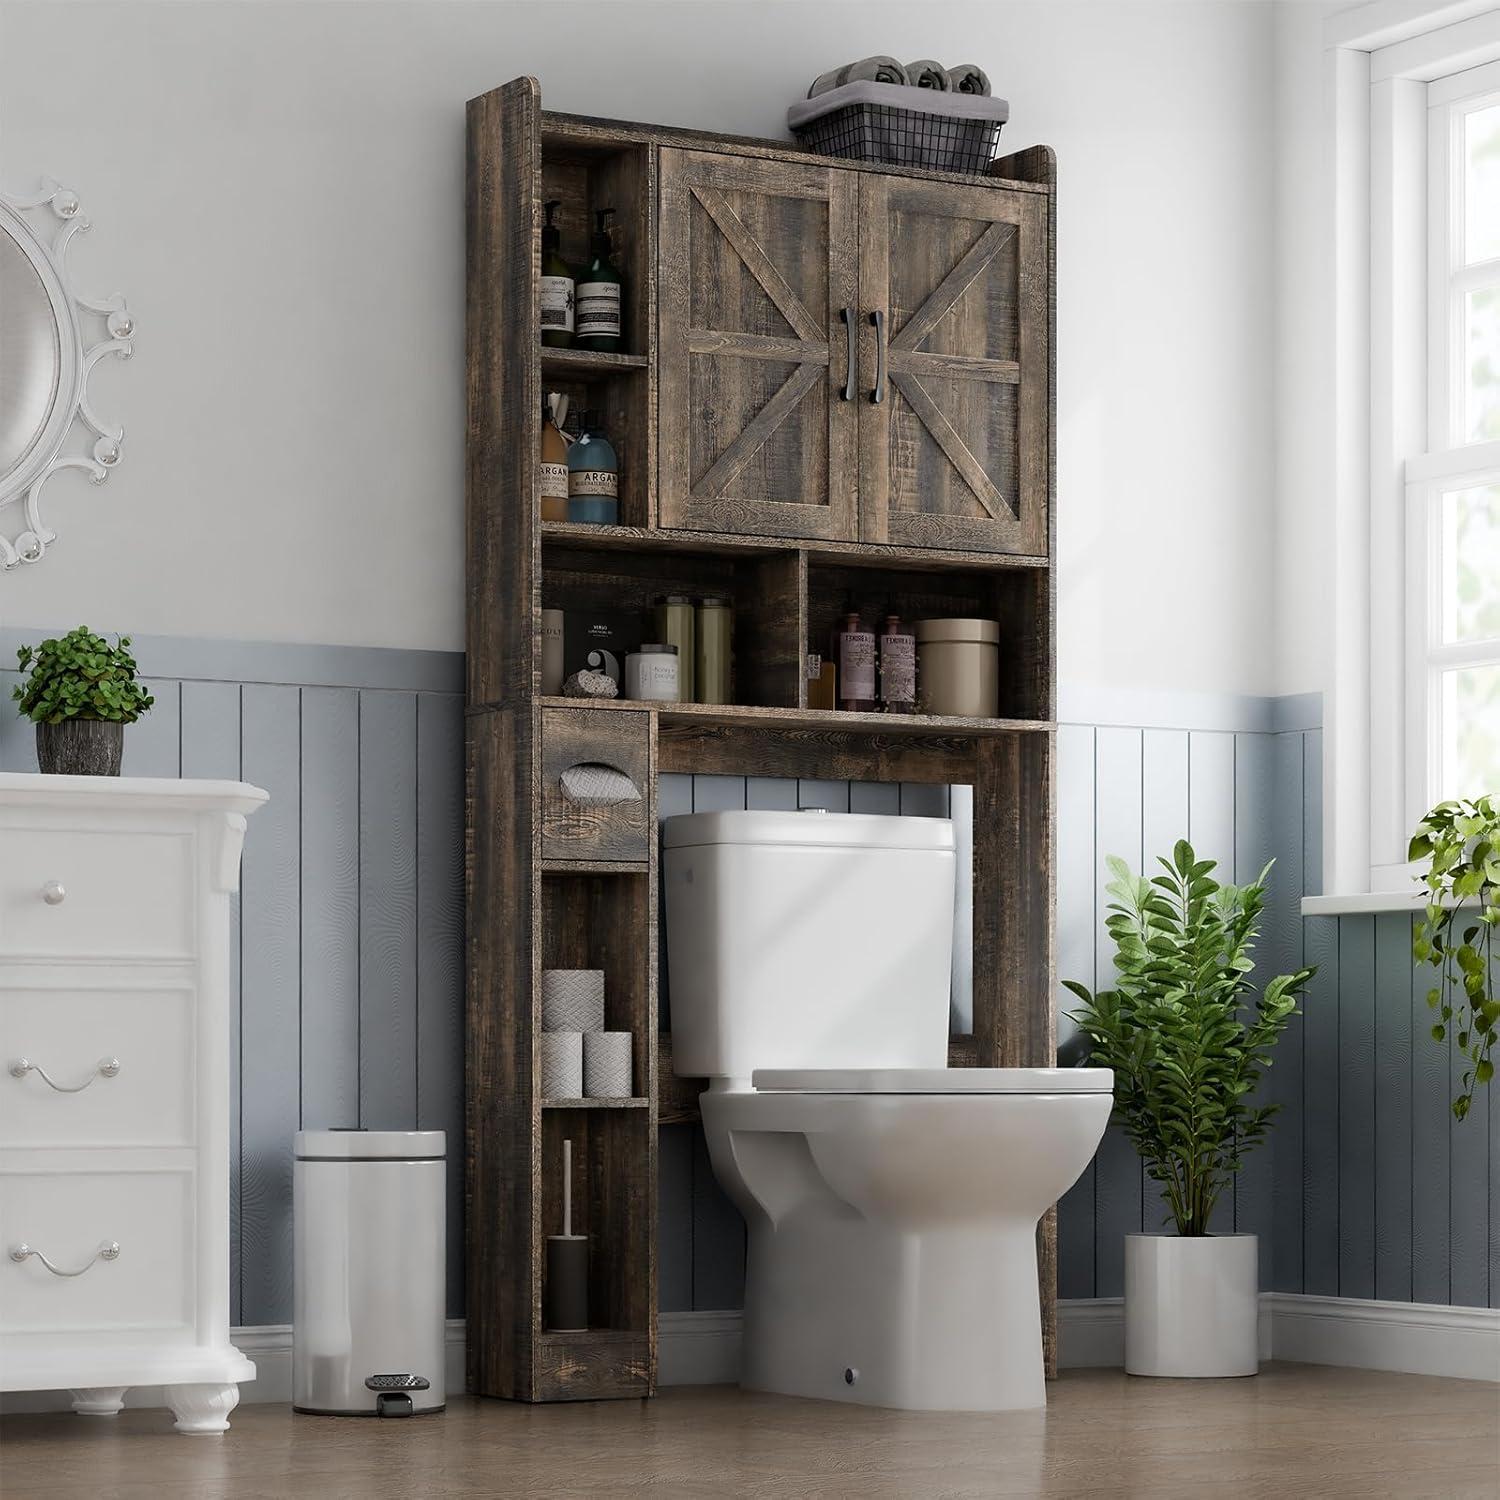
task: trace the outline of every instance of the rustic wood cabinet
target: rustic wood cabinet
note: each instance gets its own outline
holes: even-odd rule
[[[1054,569],[1051,538],[1053,153],[1037,146],[995,162],[989,179],[859,166],[761,142],[543,112],[537,82],[523,77],[468,102],[467,860],[466,1291],[470,1391],[534,1401],[650,1396],[657,1380],[657,1128],[696,1119],[698,1089],[672,1072],[670,1034],[657,1032],[657,782],[662,771],[970,785],[974,794],[973,1034],[950,1041],[952,1066],[1044,1065],[1053,1059]],[[723,596],[735,614],[734,688],[729,704],[584,702],[541,695],[540,610],[644,610],[668,594]],[[999,714],[985,720],[818,710],[807,705],[805,652],[820,649],[849,600],[870,618],[893,602],[906,619],[960,615],[996,619],[1003,638]],[[538,274],[543,203],[553,199],[572,255],[597,209],[614,208],[627,306],[625,348],[616,353],[540,348]],[[545,1098],[540,1082],[541,972],[549,967],[604,970],[607,1028],[632,1032],[634,1095],[620,1099]],[[542,394],[551,389],[601,411],[621,459],[619,526],[542,520],[537,450]],[[573,1144],[573,1229],[590,1239],[590,1327],[563,1331],[544,1325],[545,1238],[560,1231],[563,1142]],[[642,795],[601,806],[570,798],[562,778],[580,765],[619,770]],[[1038,1233],[1043,1325],[1050,1366],[1055,1357],[1053,1218]]]
[[[667,149],[660,155],[660,518],[666,528],[1040,555],[1047,551],[1048,413],[1050,378],[1047,201],[1031,194],[963,181],[943,182],[860,170]]]

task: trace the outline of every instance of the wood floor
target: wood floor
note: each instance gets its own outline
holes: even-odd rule
[[[1299,1365],[1269,1365],[1257,1379],[1219,1382],[1135,1381],[1116,1371],[1068,1371],[1051,1388],[1048,1412],[985,1416],[901,1413],[742,1393],[732,1388],[675,1388],[653,1402],[534,1407],[462,1400],[442,1415],[399,1422],[294,1416],[283,1406],[240,1407],[225,1439],[173,1434],[165,1411],[129,1411],[112,1420],[63,1414],[0,1419],[0,1493],[8,1500],[26,1497],[99,1496],[251,1500],[255,1497],[599,1496],[754,1497],[994,1496],[1239,1497],[1500,1496],[1500,1386]]]

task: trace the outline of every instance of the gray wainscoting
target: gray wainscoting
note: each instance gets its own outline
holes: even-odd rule
[[[244,1325],[289,1324],[292,1313],[291,1151],[293,1132],[304,1127],[438,1128],[448,1131],[449,1312],[462,1314],[463,948],[463,729],[460,658],[432,654],[195,642],[137,641],[137,653],[157,701],[150,714],[127,731],[124,774],[242,779],[268,789],[271,801],[249,820],[236,916],[232,1044],[231,1321]],[[14,671],[0,673],[0,770],[35,770],[34,737],[9,702]],[[13,661],[14,632],[3,632],[0,646]]]
[[[462,658],[452,654],[154,639],[135,643],[159,705],[127,735],[128,774],[242,778],[267,787],[273,799],[250,823],[236,923],[232,1236],[233,1316],[237,1324],[285,1324],[291,1317],[291,1134],[301,1126],[443,1128],[449,1132],[449,1312],[462,1313]],[[1262,1233],[1264,1284],[1286,1292],[1500,1306],[1500,1101],[1483,1092],[1463,1125],[1447,1111],[1457,1066],[1427,1034],[1428,969],[1413,970],[1404,915],[1301,919],[1297,901],[1320,887],[1321,741],[1316,709],[1303,701],[1123,697],[1098,703],[1100,723],[1065,722],[1059,731],[1059,968],[1061,977],[1108,980],[1103,855],[1143,862],[1184,834],[1242,880],[1276,857],[1260,962],[1272,972],[1317,962],[1320,975],[1279,1050],[1270,1086],[1283,1107],[1270,1148],[1250,1158],[1226,1210],[1230,1226]],[[742,1301],[744,1238],[740,1217],[716,1186],[699,1129],[664,1127],[661,1144],[661,1297],[664,1310],[736,1308]],[[1124,1233],[1160,1222],[1158,1198],[1123,1137],[1111,1130],[1094,1164],[1060,1205],[1059,1292],[1071,1298],[1121,1294]],[[951,803],[943,788],[673,775],[661,783],[661,813],[745,806],[945,814]],[[35,769],[32,732],[8,703],[15,672],[0,671],[0,769]],[[964,1022],[968,976],[963,958],[954,965],[956,1021]],[[1179,707],[1189,728],[1128,723],[1137,708],[1168,722]],[[0,629],[0,660],[9,659],[24,633]],[[955,790],[950,811],[962,823],[967,797]]]

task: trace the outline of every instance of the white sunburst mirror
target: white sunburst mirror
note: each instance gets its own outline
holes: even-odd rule
[[[65,469],[83,470],[96,485],[103,482],[122,457],[123,427],[102,421],[90,404],[88,386],[93,368],[106,356],[130,357],[135,326],[121,294],[94,300],[75,291],[66,262],[70,244],[90,226],[75,192],[46,179],[37,193],[28,197],[0,193],[0,568],[39,561],[56,535],[42,519],[42,492],[52,476]],[[84,431],[83,444],[69,442],[76,425]]]

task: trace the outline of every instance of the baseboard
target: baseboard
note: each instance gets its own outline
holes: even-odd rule
[[[256,1365],[256,1378],[239,1386],[241,1403],[290,1403],[292,1392],[292,1330],[290,1325],[265,1325],[231,1329],[231,1342]],[[449,1319],[446,1325],[445,1376],[447,1392],[457,1394],[465,1390],[465,1327],[463,1319]],[[70,1410],[71,1398],[67,1391],[0,1393],[0,1414]],[[129,1389],[125,1403],[128,1407],[161,1407],[166,1405],[160,1387],[143,1386]]]
[[[1262,1295],[1262,1312],[1269,1303],[1274,1330],[1274,1356],[1278,1359],[1466,1379],[1500,1382],[1500,1310],[1273,1293]]]
[[[737,1383],[741,1359],[742,1315],[739,1310],[664,1312],[658,1316],[658,1383],[662,1386]]]
[[[1500,1310],[1267,1293],[1261,1296],[1259,1332],[1261,1358],[1500,1382]],[[740,1365],[742,1314],[737,1310],[662,1313],[658,1325],[659,1385],[668,1386],[735,1383]],[[1124,1346],[1123,1300],[1115,1299],[1068,1299],[1058,1303],[1059,1363],[1062,1368],[1122,1367]],[[292,1366],[291,1327],[280,1325],[234,1329],[231,1341],[257,1365],[257,1379],[240,1387],[242,1403],[290,1403]],[[13,1392],[0,1395],[0,1414],[68,1410],[68,1392]],[[465,1386],[463,1319],[447,1323],[446,1374],[448,1392],[458,1394]],[[159,1388],[139,1387],[127,1393],[127,1406],[164,1406]]]

